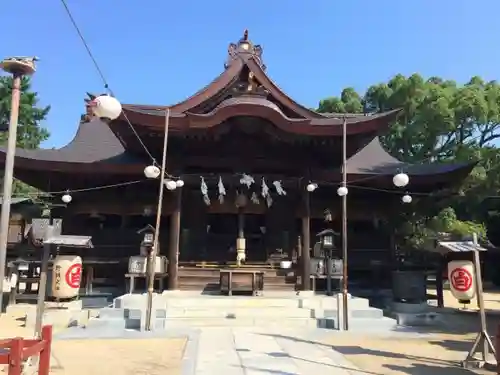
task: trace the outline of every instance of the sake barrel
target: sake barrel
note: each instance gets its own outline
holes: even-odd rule
[[[450,289],[453,295],[457,300],[464,301],[470,300],[474,298],[476,291],[476,282],[473,262],[465,260],[456,260],[448,262],[448,278],[450,285]]]
[[[129,259],[128,271],[132,274],[143,274],[147,273],[147,256],[131,256]],[[155,273],[164,273],[166,268],[165,263],[166,265],[165,257],[161,256],[157,256],[155,262]]]
[[[82,274],[82,261],[81,257],[73,255],[59,255],[54,259],[52,271],[52,297],[59,299],[63,299],[72,298],[78,295]]]

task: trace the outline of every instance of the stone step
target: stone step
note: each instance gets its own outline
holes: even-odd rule
[[[232,319],[224,318],[186,318],[164,319],[156,319],[156,328],[199,327],[225,327],[229,326],[234,327],[255,327],[298,328],[316,328],[318,324],[317,320],[312,318],[273,318],[259,317],[255,318],[249,317]]]
[[[395,320],[390,318],[384,317],[375,319],[359,318],[353,318],[351,317],[348,322],[348,327],[350,332],[377,333],[381,332],[385,333],[395,331],[397,330],[399,326]],[[318,328],[341,330],[343,329],[342,317],[338,318],[332,318],[327,318],[317,319],[318,324]]]
[[[191,295],[195,292],[183,292],[162,294],[154,296],[153,304],[159,308],[171,307],[194,308],[205,308],[228,307],[236,308],[255,307],[296,307],[312,309],[337,310],[340,306],[338,302],[337,296],[330,297],[320,296],[301,297],[290,291],[264,291],[264,296],[256,297],[241,296],[201,295]],[[126,294],[115,299],[113,306],[119,308],[143,308],[146,304],[146,294]],[[349,299],[349,310],[367,310],[371,308],[367,299],[353,297]]]
[[[202,298],[168,298],[166,302],[167,307],[190,308],[270,308],[301,308],[299,299],[277,298],[235,296],[231,297],[221,296],[212,296],[214,297]]]
[[[230,319],[249,318],[259,318],[263,317],[272,318],[281,318],[285,319],[290,318],[311,318],[313,314],[311,310],[298,308],[283,308],[279,307],[255,308],[248,307],[246,308],[236,308],[232,307],[218,308],[176,308],[168,307],[166,310],[166,315],[167,319],[178,318],[226,318]]]
[[[351,318],[362,319],[374,319],[383,318],[384,314],[381,309],[371,308],[359,309],[355,309],[349,308],[349,315]],[[339,316],[338,309],[312,309],[313,313],[313,317],[320,319],[323,318],[335,318]],[[341,309],[340,314],[343,313]]]

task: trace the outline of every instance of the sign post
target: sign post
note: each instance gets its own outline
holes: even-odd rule
[[[484,305],[483,287],[482,280],[478,241],[477,238],[477,234],[473,233],[473,242],[475,246],[473,251],[474,261],[474,267],[477,293],[477,297],[481,323],[481,330],[478,334],[466,358],[462,363],[462,365],[465,369],[471,365],[475,365],[475,367],[482,367],[486,362],[490,350],[496,357],[496,350],[488,334],[487,330],[486,317]],[[475,358],[476,352],[481,348],[482,358],[479,360]]]
[[[52,226],[50,219],[32,219],[32,225],[31,234],[34,238],[34,243],[43,244],[43,251],[39,285],[38,288],[38,296],[36,313],[35,332],[35,337],[41,337],[41,332],[45,307],[47,276],[50,254],[52,246],[57,247],[61,246],[79,248],[93,248],[90,236],[61,235],[62,225],[62,219],[52,219]],[[64,277],[66,282],[70,281],[75,284],[78,279],[78,284],[81,276],[81,265],[79,272],[73,276],[68,277],[67,272]]]

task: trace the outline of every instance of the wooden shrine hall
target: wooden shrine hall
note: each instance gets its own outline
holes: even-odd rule
[[[308,288],[309,261],[312,256],[317,233],[327,228],[340,228],[341,200],[336,192],[341,183],[343,121],[346,121],[346,140],[348,194],[349,271],[354,279],[368,273],[374,260],[386,267],[391,265],[391,234],[380,231],[377,223],[401,208],[401,197],[406,193],[427,193],[450,187],[469,175],[473,165],[410,165],[400,162],[385,151],[378,138],[398,116],[397,110],[382,113],[362,114],[318,113],[297,103],[279,88],[267,74],[261,46],[251,43],[247,32],[238,42],[230,44],[223,72],[209,84],[187,99],[170,106],[123,104],[122,116],[110,122],[95,117],[89,105],[72,142],[60,149],[16,150],[15,177],[43,191],[58,192],[59,199],[67,190],[73,199],[66,207],[53,209],[53,216],[64,219],[63,233],[91,235],[95,248],[82,253],[85,268],[85,258],[109,260],[109,264],[94,272],[108,286],[119,287],[123,284],[129,258],[140,254],[141,235],[136,232],[148,224],[155,225],[159,179],[145,178],[145,168],[162,157],[166,108],[170,109],[167,160],[168,181],[163,203],[159,253],[167,257],[168,289],[201,289],[218,282],[217,270],[242,262],[241,266],[264,270],[266,288],[295,288],[303,276],[302,288]],[[402,170],[411,178],[407,187],[399,189],[393,185],[393,176]],[[285,272],[278,272],[275,266],[283,262],[291,267]],[[237,239],[245,239],[245,250],[237,249]],[[306,188],[310,183],[317,184],[313,192]],[[13,249],[8,254],[12,259],[19,255]],[[0,161],[5,162],[5,152],[2,148]]]

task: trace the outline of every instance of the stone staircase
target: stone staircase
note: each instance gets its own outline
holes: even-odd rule
[[[185,291],[200,291],[211,292],[219,290],[219,268],[215,268],[209,267],[205,268],[201,267],[180,267],[178,272],[179,282],[179,289]],[[264,279],[265,291],[291,291],[295,290],[296,280],[295,274],[293,270],[284,270],[261,266],[262,267],[250,267],[254,270],[264,271]],[[244,270],[245,266],[242,267]]]
[[[223,326],[285,328],[319,328],[338,329],[342,327],[342,296],[326,297],[309,294],[305,296],[297,296],[295,292],[267,292],[261,297],[234,297],[207,295],[190,292],[168,292],[161,295],[155,295],[153,302],[153,329],[158,330],[183,327],[217,327]],[[89,321],[86,328],[101,329],[106,328],[141,330],[145,328],[145,317],[146,295],[124,295],[114,300],[113,307],[101,309],[97,318]],[[395,328],[396,324],[395,320],[384,317],[382,310],[370,307],[367,299],[351,297],[349,301],[349,325],[351,330],[374,331],[386,331]]]

